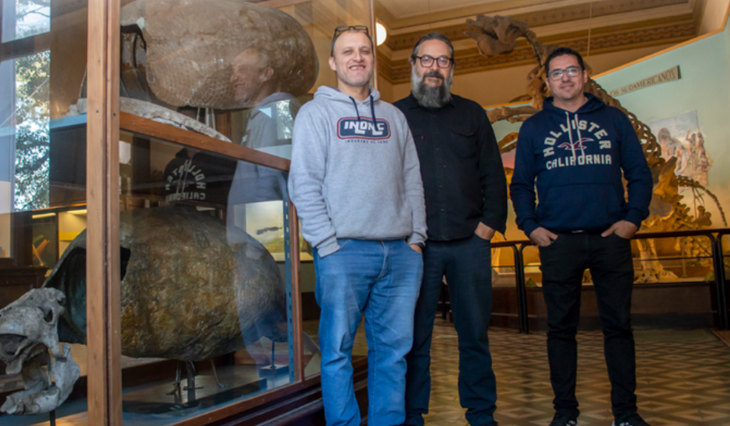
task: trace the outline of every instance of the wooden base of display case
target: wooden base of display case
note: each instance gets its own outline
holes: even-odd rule
[[[674,282],[670,283],[635,284],[632,297],[632,323],[635,328],[700,328],[713,326],[716,308],[711,300],[714,292],[712,283],[698,282]],[[516,291],[515,287],[493,287],[493,306],[491,326],[519,329]],[[526,292],[529,323],[530,330],[547,330],[547,310],[540,287],[527,287]],[[595,294],[592,285],[584,285],[582,290],[580,330],[596,330],[601,328]]]
[[[219,388],[210,369],[200,371],[196,378],[194,395],[183,389],[176,400],[174,395],[167,395],[172,389],[172,379],[175,375],[177,361],[163,360],[123,369],[123,380],[126,387],[133,387],[123,394],[123,410],[126,416],[131,414],[137,418],[148,415],[157,420],[185,416],[186,420],[180,419],[184,425],[235,425],[252,426],[266,422],[271,425],[324,426],[325,423],[319,374],[306,379],[301,383],[286,386],[289,379],[288,373],[267,377],[260,377],[253,365],[230,365],[217,368],[219,376],[228,388]],[[76,426],[79,418],[85,416],[85,400],[87,389],[86,377],[81,377],[74,387],[74,393],[59,411],[63,411],[64,406],[73,404],[81,411],[64,418],[60,416],[56,421],[56,426]],[[368,369],[367,358],[363,356],[353,356],[354,387],[361,413],[367,413],[367,375]],[[213,405],[224,405],[228,400],[232,403],[224,408],[227,417],[211,422],[202,410]],[[19,424],[14,416],[0,416],[0,424]],[[0,405],[4,402],[7,395],[20,389],[0,391]],[[249,394],[252,398],[234,401]],[[268,387],[275,387],[272,391],[266,392]],[[201,411],[200,416],[194,416],[196,411]],[[222,377],[235,377],[232,381]],[[23,386],[21,381],[15,387]],[[183,380],[182,387],[187,383]]]
[[[320,376],[305,380],[301,390],[276,399],[221,421],[212,424],[218,426],[250,426],[259,425],[264,423],[268,426],[282,426],[286,425],[307,426],[325,426],[325,421],[320,382]],[[354,376],[354,388],[357,401],[363,417],[361,425],[367,423],[366,415],[368,406],[367,377],[368,369],[367,358],[363,356],[353,356]]]

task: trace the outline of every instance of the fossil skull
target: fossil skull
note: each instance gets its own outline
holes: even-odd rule
[[[21,373],[25,386],[25,390],[10,395],[0,410],[10,414],[38,414],[52,411],[66,400],[80,374],[80,369],[70,356],[70,346],[66,345],[60,346],[57,331],[58,320],[64,309],[61,305],[65,298],[61,291],[49,288],[31,290],[16,301],[0,311],[0,358],[7,364],[6,373],[11,374]],[[48,351],[53,355],[48,372],[42,367],[48,357]],[[56,383],[51,382],[51,373]]]

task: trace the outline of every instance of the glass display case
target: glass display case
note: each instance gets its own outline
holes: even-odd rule
[[[54,414],[61,418],[85,406],[86,398],[83,390],[88,372],[85,354],[78,354],[79,347],[59,342],[57,327],[69,302],[60,290],[43,293],[40,289],[74,236],[86,228],[85,209],[85,181],[77,179],[65,180],[56,177],[73,175],[75,171],[85,169],[85,160],[65,150],[55,136],[55,124],[77,100],[84,81],[87,53],[87,6],[85,1],[40,1],[36,2],[3,0],[0,4],[1,49],[0,58],[0,310],[0,412],[14,414],[2,416],[3,425],[48,423],[50,409],[60,405]],[[86,263],[80,258],[79,268],[84,269]]]
[[[337,85],[327,64],[332,33],[337,25],[372,24],[372,2],[364,0],[333,1],[127,0],[54,0],[40,1],[2,0],[0,87],[0,241],[0,345],[0,421],[3,425],[204,424],[241,417],[270,419],[309,402],[320,381],[317,336],[303,331],[300,262],[311,250],[301,237],[295,207],[288,202],[287,183],[293,124],[298,111],[321,85]],[[356,379],[361,378],[367,363],[358,359]]]

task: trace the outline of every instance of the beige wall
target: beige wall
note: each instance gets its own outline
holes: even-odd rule
[[[700,26],[698,35],[702,35],[720,29],[725,19],[730,4],[730,0],[705,0],[705,5]]]
[[[506,103],[519,96],[526,94],[527,75],[534,65],[524,65],[520,66],[459,75],[454,76],[453,93],[474,100],[484,106]],[[599,74],[672,46],[671,44],[595,55],[586,58],[586,62],[592,67],[593,75]],[[382,99],[393,102],[406,96],[410,93],[410,83],[392,85],[380,77],[379,84]]]
[[[380,93],[381,98],[389,102],[392,102],[401,98],[394,98],[393,91],[393,85],[389,82],[382,78],[377,78],[377,88]]]

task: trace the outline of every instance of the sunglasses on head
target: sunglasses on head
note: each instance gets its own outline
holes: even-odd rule
[[[364,32],[368,37],[369,35],[369,30],[367,26],[363,25],[353,25],[349,26],[339,26],[335,28],[333,38],[337,38],[340,35],[345,32],[351,31],[352,30],[360,32]]]

